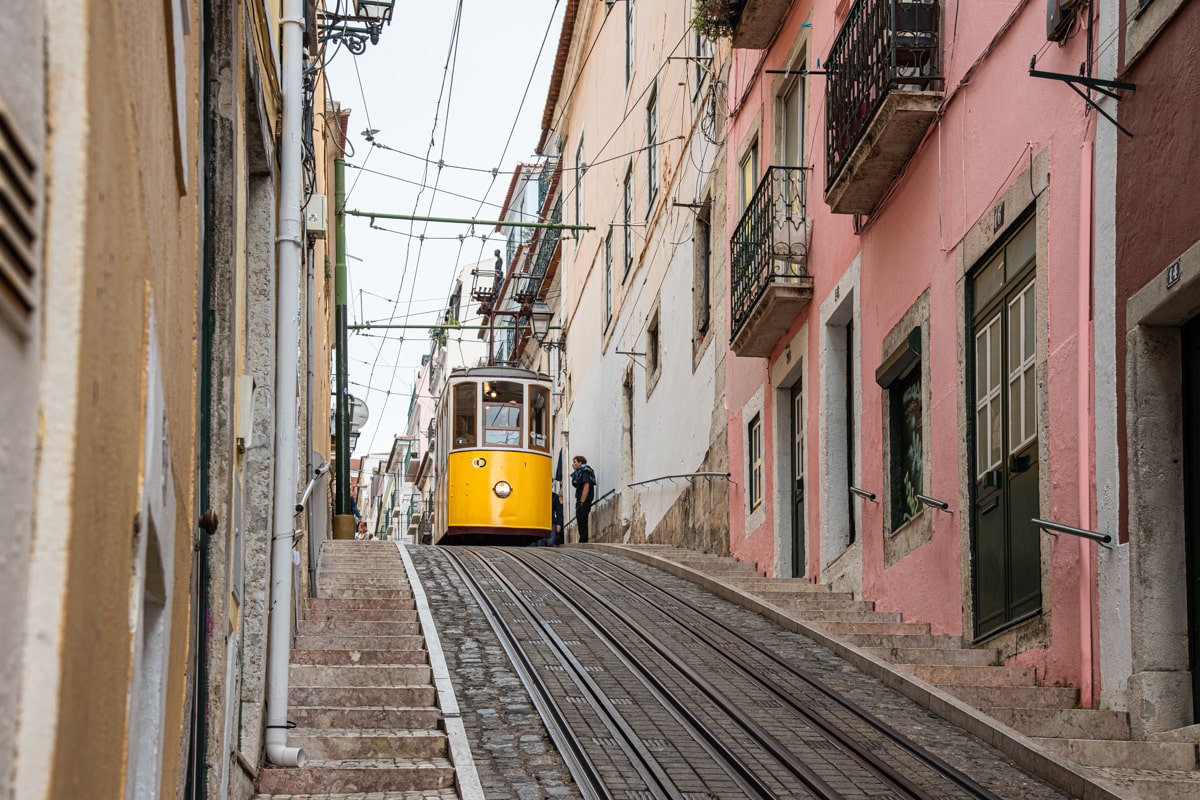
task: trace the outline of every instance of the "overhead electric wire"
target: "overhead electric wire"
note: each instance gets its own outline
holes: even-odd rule
[[[462,0],[458,0],[453,21],[449,48],[443,70],[443,75],[430,136],[428,153],[432,153],[435,146],[440,114],[443,102],[447,105],[447,120],[449,116],[449,105],[452,94],[453,79],[452,72],[456,66],[458,46],[461,33],[462,13]],[[411,237],[405,247],[405,258],[397,291],[395,305],[398,310],[403,290],[404,281],[408,274],[412,254]],[[391,394],[389,390],[385,395],[384,403],[377,420],[382,421]],[[435,197],[440,174],[440,169],[434,182],[430,199],[430,208]],[[377,421],[367,448],[372,447],[380,429]],[[414,200],[414,216],[420,206],[422,189]],[[417,265],[425,242],[418,239]],[[376,366],[374,363],[368,377],[368,384],[373,383]],[[396,338],[397,347],[402,347],[405,338],[403,334]],[[383,344],[376,350],[376,365],[383,351]],[[410,293],[415,291],[415,275]],[[446,140],[443,135],[443,149]],[[427,222],[423,231],[429,227]],[[446,87],[449,81],[451,89]],[[392,374],[393,381],[396,370]],[[427,176],[428,164],[425,171]]]

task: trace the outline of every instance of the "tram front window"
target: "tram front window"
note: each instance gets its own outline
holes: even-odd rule
[[[500,381],[491,381],[483,384],[484,442],[485,446],[499,446],[520,447],[522,436],[522,412],[524,395],[523,384]]]

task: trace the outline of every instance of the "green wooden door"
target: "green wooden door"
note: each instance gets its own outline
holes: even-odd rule
[[[973,279],[973,295],[977,310],[972,321],[973,473],[972,543],[975,635],[978,639],[1041,612],[1041,579],[1039,531],[1030,520],[1039,517],[1038,396],[1036,381],[1036,317],[1034,267],[1034,223],[1030,220]]]

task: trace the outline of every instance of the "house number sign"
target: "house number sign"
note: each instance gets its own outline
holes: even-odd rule
[[[1173,263],[1169,265],[1166,271],[1166,288],[1170,289],[1181,280],[1181,259],[1176,259]]]

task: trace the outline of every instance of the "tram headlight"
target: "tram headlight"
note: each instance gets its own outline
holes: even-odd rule
[[[496,483],[493,488],[494,493],[501,499],[507,498],[512,493],[512,486],[506,481],[501,480]]]

